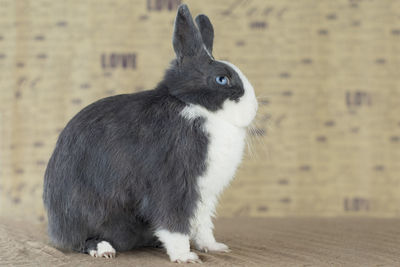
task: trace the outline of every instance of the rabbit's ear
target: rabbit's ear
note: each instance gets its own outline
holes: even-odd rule
[[[203,42],[206,47],[206,48],[211,55],[213,47],[214,31],[213,26],[207,16],[203,14],[201,14],[197,16],[195,20],[197,24],[201,34]]]
[[[184,4],[179,6],[175,21],[175,27],[173,37],[173,46],[178,59],[181,60],[185,57],[192,57],[198,55],[201,50],[203,50],[203,43],[202,38],[199,31],[195,25],[187,5]]]

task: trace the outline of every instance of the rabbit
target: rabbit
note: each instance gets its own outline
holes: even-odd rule
[[[232,179],[243,155],[247,127],[255,117],[258,106],[253,87],[240,70],[231,63],[215,60],[212,54],[214,34],[213,26],[206,15],[198,15],[194,22],[187,5],[179,5],[174,24],[173,45],[176,56],[155,89],[136,93],[111,96],[90,104],[73,117],[61,132],[45,172],[43,198],[48,217],[48,231],[51,243],[56,247],[86,253],[96,257],[114,258],[116,253],[140,247],[163,247],[172,262],[201,262],[197,254],[190,250],[190,242],[199,251],[212,251],[229,252],[228,246],[215,240],[212,221],[219,195]]]

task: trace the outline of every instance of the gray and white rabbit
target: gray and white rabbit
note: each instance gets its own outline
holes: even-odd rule
[[[102,99],[86,107],[70,120],[60,135],[45,174],[43,198],[48,215],[48,228],[50,239],[57,247],[75,250],[98,257],[114,257],[117,251],[125,251],[144,246],[163,246],[172,262],[199,262],[198,254],[190,251],[190,240],[198,251],[230,251],[226,245],[218,242],[214,239],[212,218],[220,194],[233,178],[237,167],[241,161],[245,142],[246,128],[254,118],[258,107],[253,87],[239,69],[231,63],[215,60],[212,54],[214,31],[209,19],[204,15],[197,16],[194,22],[186,5],[181,5],[177,13],[173,38],[173,45],[176,55],[164,77],[155,89],[132,94],[118,95]]]

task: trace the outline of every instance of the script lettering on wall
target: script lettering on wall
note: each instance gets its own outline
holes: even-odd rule
[[[175,11],[182,1],[180,0],[147,0],[147,10],[150,11],[163,11],[161,10]]]

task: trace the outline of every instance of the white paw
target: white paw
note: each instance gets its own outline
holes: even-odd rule
[[[97,250],[90,250],[89,253],[92,257],[97,257],[114,258],[116,254],[116,253],[115,249],[106,241],[102,241],[97,244]]]
[[[183,254],[172,256],[170,256],[170,260],[173,262],[182,263],[202,263],[202,262],[199,258],[197,254],[193,252],[188,252]]]
[[[196,245],[196,249],[202,251],[206,252],[206,253],[210,251],[211,252],[230,252],[230,250],[228,246],[222,243],[216,242],[212,242],[214,243],[205,244],[201,244],[201,245],[198,244]]]

